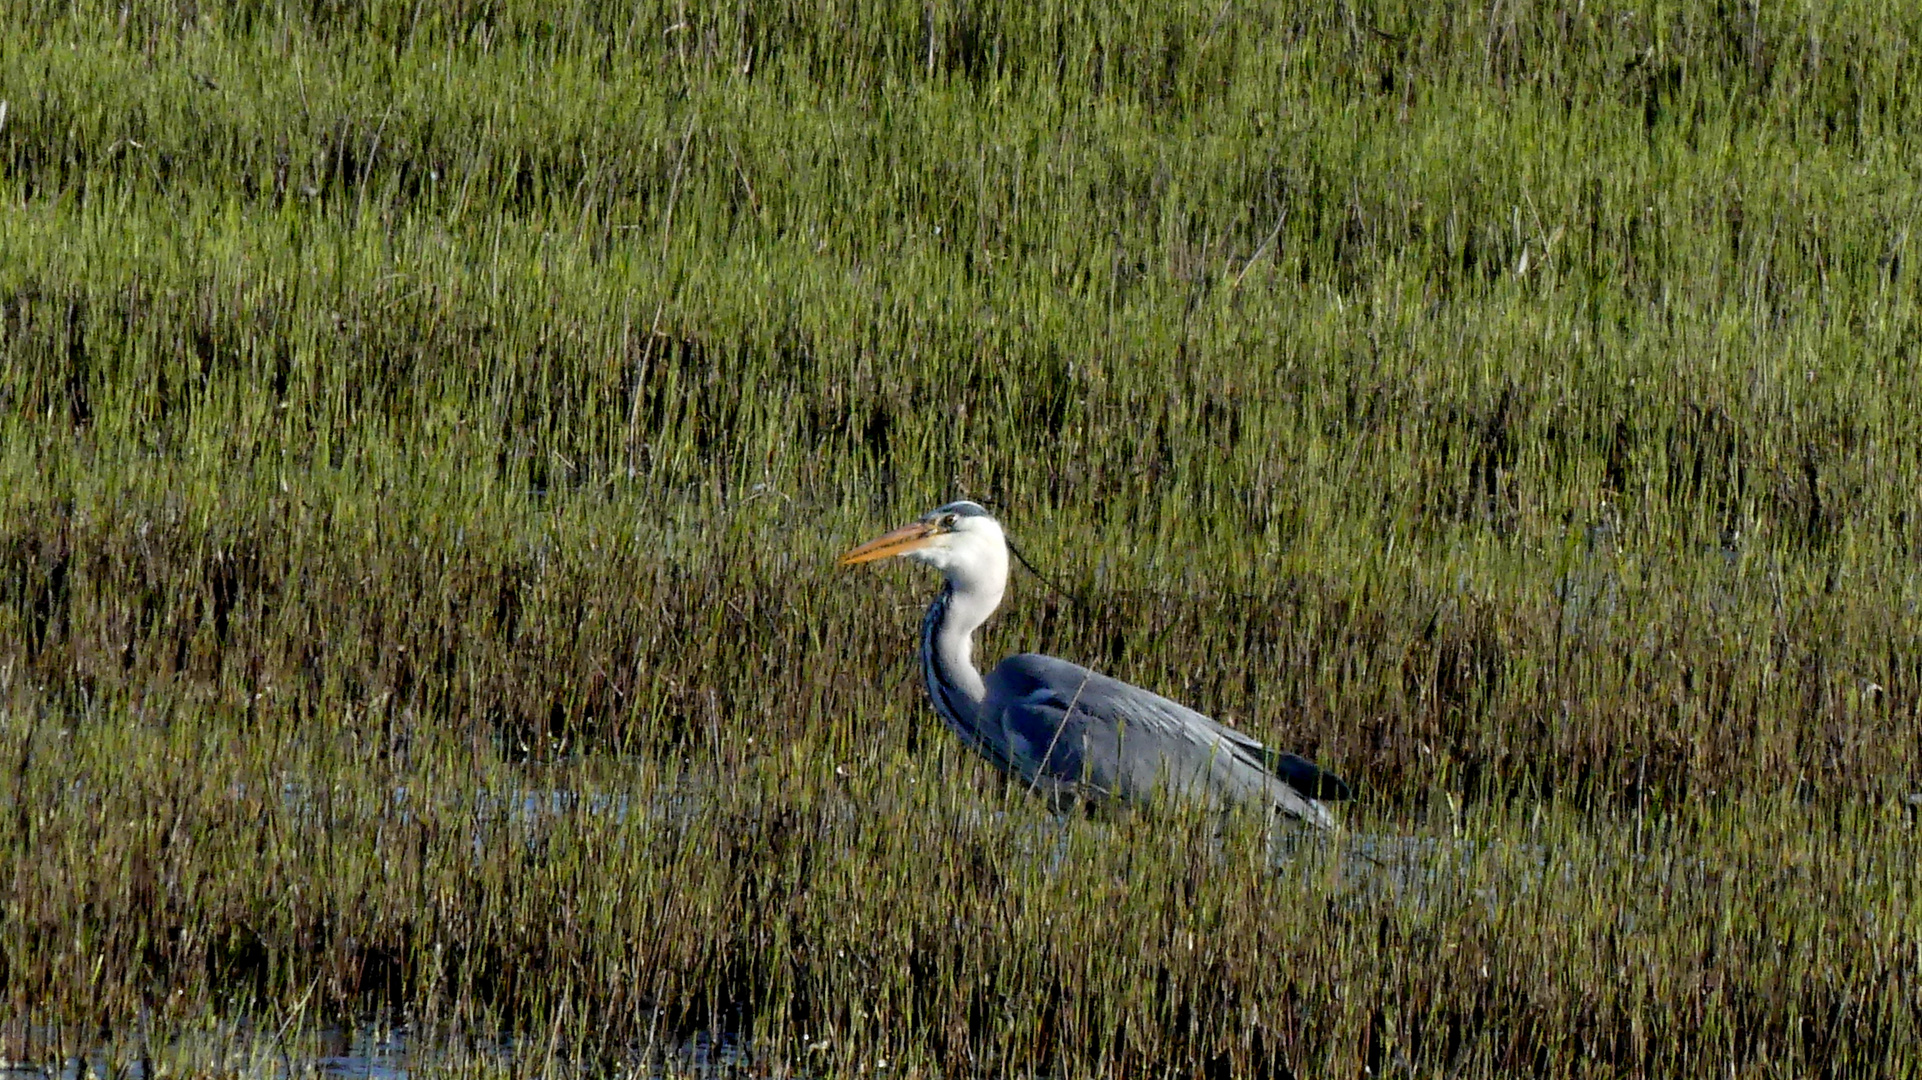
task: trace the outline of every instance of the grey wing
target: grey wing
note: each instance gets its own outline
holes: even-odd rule
[[[1197,717],[1222,737],[1235,744],[1241,752],[1259,762],[1265,770],[1305,797],[1320,801],[1341,801],[1353,798],[1352,790],[1345,781],[1308,760],[1290,752],[1276,750],[1238,731],[1225,727],[1198,712]]]
[[[1052,792],[1067,789],[1098,797],[1143,799],[1158,787],[1219,806],[1238,804],[1272,805],[1286,814],[1328,828],[1333,820],[1313,796],[1333,797],[1346,786],[1302,758],[1278,753],[1171,700],[1063,660],[1036,654],[1019,654],[1004,661],[988,676],[983,726],[1002,730],[1008,764],[1032,785]]]

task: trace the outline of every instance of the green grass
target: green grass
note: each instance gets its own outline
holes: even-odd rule
[[[597,1062],[701,1028],[746,1030],[767,1060],[808,1071],[1095,1075],[1265,1070],[1556,1075],[1913,1074],[1918,1039],[1911,791],[1922,790],[1922,585],[1914,569],[1922,327],[1909,239],[1921,209],[1916,13],[1903,5],[1515,4],[651,7],[476,4],[11,5],[0,24],[0,881],[8,881],[0,985],[16,1023],[116,1031],[394,1007],[462,1030],[538,1032],[568,1061]],[[924,576],[836,572],[836,551],[953,496],[983,498],[1078,604],[1021,578],[981,652],[1058,652],[1179,698],[1358,780],[1355,832],[1395,840],[1385,870],[1333,850],[1271,875],[1256,837],[1179,817],[1057,823],[966,755],[926,712],[912,658]],[[530,821],[476,815],[504,793],[566,789],[630,809]]]

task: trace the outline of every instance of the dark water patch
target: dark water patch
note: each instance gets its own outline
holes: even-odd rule
[[[156,1080],[171,1076],[220,1076],[258,1080],[409,1080],[426,1077],[487,1075],[586,1078],[712,1078],[764,1074],[768,1063],[757,1060],[748,1042],[732,1033],[699,1032],[671,1042],[582,1052],[580,1047],[537,1037],[485,1036],[444,1025],[376,1020],[313,1026],[218,1017],[157,1036],[115,1031],[90,1040],[77,1040],[71,1032],[25,1024],[8,1025],[0,1068],[0,1080],[90,1080],[109,1076],[128,1080]]]

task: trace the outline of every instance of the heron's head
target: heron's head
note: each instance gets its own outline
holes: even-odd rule
[[[840,565],[851,565],[899,556],[937,568],[958,584],[993,584],[997,594],[1008,573],[1008,545],[999,523],[981,505],[968,501],[955,501],[938,508],[917,521],[887,533],[842,555]]]

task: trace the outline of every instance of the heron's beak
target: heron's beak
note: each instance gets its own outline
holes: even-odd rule
[[[927,545],[939,531],[935,526],[924,522],[917,522],[889,532],[847,552],[838,561],[840,565],[848,566],[908,553]]]

